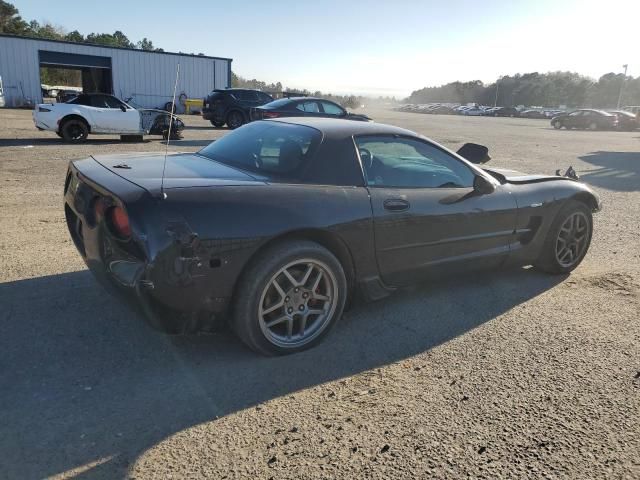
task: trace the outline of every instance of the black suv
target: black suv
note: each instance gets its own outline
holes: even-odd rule
[[[227,89],[215,89],[211,93],[204,101],[202,114],[204,119],[208,120],[216,127],[222,127],[226,124],[231,130],[239,127],[250,120],[250,112],[252,108],[261,106],[274,100],[271,96],[259,90],[231,88]]]

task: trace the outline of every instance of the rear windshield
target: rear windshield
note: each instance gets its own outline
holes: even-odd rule
[[[246,125],[213,142],[198,153],[203,156],[230,166],[276,179],[298,181],[302,178],[310,160],[321,140],[321,132],[309,127],[270,121],[258,121]]]
[[[267,108],[271,109],[271,108],[275,109],[280,108],[289,104],[293,102],[289,99],[287,98],[283,98],[281,99],[275,100],[266,104],[261,108]]]

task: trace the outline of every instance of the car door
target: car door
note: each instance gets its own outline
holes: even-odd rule
[[[509,190],[487,175],[433,144],[414,137],[376,135],[355,137],[370,196],[374,222],[376,256],[381,277],[388,285],[402,285],[433,276],[474,268],[498,266],[508,256],[510,239],[515,229],[517,211],[516,202]],[[493,193],[481,195],[473,188],[478,174],[496,186]]]
[[[569,114],[566,118],[564,124],[569,127],[578,128],[584,128],[584,111],[576,111]]]
[[[345,109],[338,105],[332,102],[326,101],[319,101],[320,106],[322,110],[323,116],[331,118],[344,118],[347,113]]]
[[[91,107],[91,114],[93,118],[94,126],[93,131],[98,133],[135,134],[141,133],[140,117],[139,112],[131,107],[124,104],[114,97],[109,95],[91,95],[90,99]]]

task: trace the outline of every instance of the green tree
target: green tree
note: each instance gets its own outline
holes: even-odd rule
[[[18,9],[13,5],[7,2],[0,0],[0,33],[16,35],[27,35],[29,32],[29,24],[20,17]]]

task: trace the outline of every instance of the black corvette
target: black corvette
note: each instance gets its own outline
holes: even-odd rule
[[[532,175],[478,166],[413,132],[381,124],[328,119],[291,119],[256,121],[235,130],[196,153],[168,155],[165,168],[162,154],[98,156],[71,162],[64,189],[66,222],[74,242],[89,268],[106,287],[127,299],[156,327],[174,334],[210,328],[219,319],[229,319],[234,330],[249,347],[266,354],[290,353],[310,347],[321,340],[340,317],[347,301],[358,292],[366,299],[382,298],[398,287],[429,278],[481,268],[531,264],[550,273],[569,273],[584,259],[592,237],[592,213],[601,209],[598,197],[583,183],[561,176]]]

